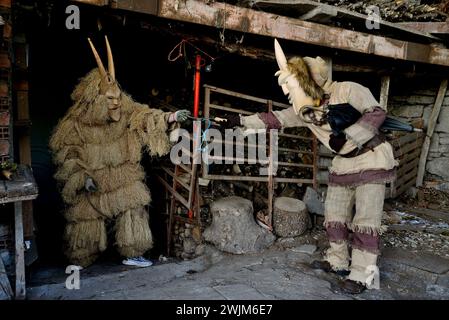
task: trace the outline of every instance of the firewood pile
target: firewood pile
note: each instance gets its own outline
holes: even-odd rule
[[[321,0],[320,2],[344,8],[364,14],[367,14],[367,10],[369,6],[375,6],[379,7],[381,18],[391,22],[396,22],[419,21],[423,22],[427,21],[438,22],[444,22],[448,18],[449,12],[449,1],[445,0],[446,1],[413,0],[409,1],[405,0],[364,0],[360,1],[356,0]]]

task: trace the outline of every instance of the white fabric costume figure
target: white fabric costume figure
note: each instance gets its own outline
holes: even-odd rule
[[[336,153],[330,168],[329,183],[325,205],[325,225],[330,244],[324,261],[314,261],[313,267],[348,275],[347,279],[341,283],[342,289],[350,293],[360,293],[372,282],[379,252],[379,237],[382,232],[381,221],[385,191],[385,182],[394,180],[396,163],[392,147],[378,131],[386,116],[386,110],[381,106],[366,87],[353,82],[338,82],[330,80],[328,66],[322,58],[296,57],[287,60],[280,46],[275,39],[275,52],[280,69],[277,73],[278,82],[285,94],[288,94],[292,107],[284,110],[257,114],[250,116],[228,116],[225,127],[242,126],[246,129],[276,129],[301,126],[308,127],[322,144]],[[361,114],[357,120],[340,131],[331,126],[333,119],[329,119],[330,112]],[[348,247],[349,243],[349,229],[353,232],[351,256]],[[354,204],[357,212],[352,217]]]

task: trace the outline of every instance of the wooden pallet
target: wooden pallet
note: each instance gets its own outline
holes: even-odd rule
[[[406,190],[415,185],[418,169],[419,160],[424,137],[424,133],[413,132],[415,133],[409,133],[396,137],[389,141],[393,148],[395,159],[399,160],[399,165],[397,168],[397,176],[394,182],[387,185],[386,198],[393,198],[398,196],[405,192]]]

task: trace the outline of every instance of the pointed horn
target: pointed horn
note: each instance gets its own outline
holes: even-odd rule
[[[105,36],[106,45],[107,49],[108,65],[108,70],[110,75],[113,80],[115,80],[115,69],[112,52],[111,49],[107,36]]]
[[[276,60],[281,71],[282,70],[287,70],[287,60],[285,55],[277,39],[274,40],[275,52]]]
[[[107,74],[102,62],[97,51],[94,46],[90,38],[88,38],[88,41],[90,45],[94,55],[96,61],[102,78],[107,78]]]

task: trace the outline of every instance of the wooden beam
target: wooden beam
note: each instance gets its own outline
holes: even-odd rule
[[[399,25],[410,29],[415,30],[422,32],[425,32],[438,35],[439,34],[449,34],[449,23],[447,22],[403,22],[399,23],[396,23]]]
[[[439,48],[429,45],[393,39],[314,23],[231,5],[225,3],[217,2],[207,4],[202,1],[188,0],[183,1],[167,0],[160,0],[159,9],[159,17],[200,24],[226,30],[226,29],[312,44],[367,54],[371,54],[384,57],[449,66],[449,50],[445,48]]]
[[[440,112],[441,107],[446,93],[448,84],[448,80],[446,79],[441,82],[435,102],[434,106],[431,113],[425,139],[423,145],[419,163],[416,185],[418,187],[422,186],[426,165],[427,158],[430,146],[431,138],[435,129]]]
[[[105,6],[109,4],[109,0],[73,0],[71,1],[87,4],[99,6]]]

